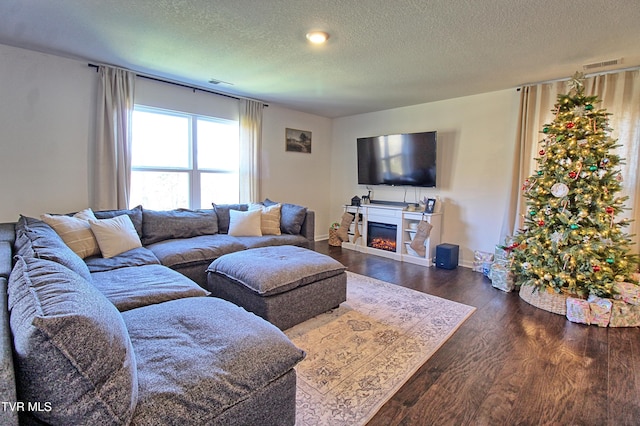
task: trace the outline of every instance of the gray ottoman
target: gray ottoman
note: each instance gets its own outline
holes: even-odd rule
[[[213,261],[208,268],[207,287],[212,296],[228,300],[265,319],[282,330],[286,329],[337,306],[346,300],[346,279],[345,266],[330,257],[311,250],[293,246],[271,246],[246,250],[224,255]]]

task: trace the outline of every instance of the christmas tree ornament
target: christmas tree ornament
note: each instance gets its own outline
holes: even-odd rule
[[[536,172],[538,176],[542,176],[543,175],[543,171],[541,170],[539,170]]]
[[[549,132],[550,130],[550,128],[548,127],[544,127],[543,129],[543,133],[545,133],[545,134]]]
[[[584,147],[585,146],[588,144],[588,140],[586,139],[581,139],[577,141],[578,146]]]
[[[598,169],[597,166],[593,165],[592,164],[589,168],[590,171],[596,171]]]
[[[568,176],[570,177],[568,178],[575,179],[578,175],[578,173],[574,171],[570,171],[572,172],[569,172]]]
[[[594,265],[592,269],[593,269],[594,272],[598,272],[601,271],[601,267],[598,265]]]
[[[566,127],[569,129],[573,129],[575,127],[575,123],[571,122],[567,123]]]
[[[586,105],[585,106],[585,110],[589,111],[593,110],[593,106],[594,105],[588,104]]]
[[[542,149],[539,151],[539,155],[542,156],[546,155],[545,154],[545,150],[543,149]]]
[[[607,263],[612,264],[615,262],[614,258],[607,258],[606,261]]]
[[[569,189],[567,185],[559,182],[560,183],[555,183],[551,188],[551,192],[554,197],[561,198],[567,196],[569,192]]]
[[[579,225],[575,224],[571,224],[570,227],[570,229],[575,230],[577,230],[579,227]]]
[[[564,140],[564,136],[562,135],[558,135],[556,138],[556,142],[560,142]]]
[[[538,226],[543,226],[545,225],[545,221],[544,220],[540,220],[537,222]]]

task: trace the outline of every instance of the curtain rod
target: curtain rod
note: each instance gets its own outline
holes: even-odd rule
[[[140,74],[134,71],[119,67],[115,67],[110,65],[104,65],[114,68],[121,69],[126,71],[130,71],[135,73],[137,77],[143,78],[149,80],[173,85],[193,90],[192,92],[199,91],[220,96],[226,97],[237,100],[241,100],[242,99],[256,101],[262,103],[264,107],[268,107],[269,105],[259,100],[254,99],[250,98],[227,94],[222,92],[215,91],[178,82],[169,80],[154,76],[146,74]],[[88,67],[95,68],[97,73],[100,66],[96,64],[88,63]]]
[[[640,65],[631,67],[613,70],[598,72],[586,74],[583,76],[586,78],[603,75],[629,71],[640,70]],[[548,80],[534,83],[528,83],[520,85],[517,89],[519,91],[522,87],[533,86],[540,84],[545,84],[552,83],[569,80],[572,77],[564,77],[566,78],[561,78]]]

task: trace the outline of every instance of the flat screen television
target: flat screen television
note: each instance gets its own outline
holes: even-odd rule
[[[357,138],[358,180],[358,184],[365,185],[381,185],[427,187],[436,187],[436,163],[437,131],[402,134]]]

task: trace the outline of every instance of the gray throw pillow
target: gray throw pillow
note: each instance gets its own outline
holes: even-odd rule
[[[14,342],[17,380],[18,399],[27,403],[50,403],[49,410],[32,411],[31,415],[48,424],[129,424],[137,403],[138,389],[136,362],[127,329],[119,312],[102,294],[83,278],[57,263],[37,258],[25,258],[18,256],[9,281],[9,294],[10,324]]]
[[[227,234],[228,232],[230,221],[230,215],[229,210],[248,211],[248,204],[217,204],[213,203],[212,205],[218,219],[218,232],[220,233]]]
[[[197,210],[179,209],[168,211],[159,211],[143,209],[143,230],[142,243],[146,245],[169,239],[188,238],[203,235],[215,235],[218,231],[218,222],[217,215],[212,209],[206,210]]]
[[[281,214],[281,231],[288,234],[299,235],[307,213],[307,208],[302,206],[288,203],[282,203]],[[278,203],[267,198],[263,203],[266,206],[270,206]]]

